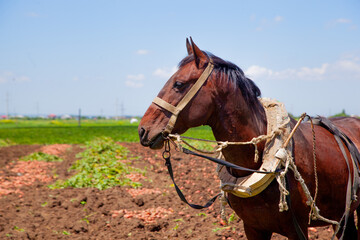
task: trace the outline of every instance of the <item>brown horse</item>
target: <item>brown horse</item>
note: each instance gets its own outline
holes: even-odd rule
[[[241,69],[235,65],[211,54],[200,50],[191,39],[191,46],[187,40],[188,55],[180,62],[178,71],[170,78],[157,96],[175,107],[201,75],[211,59],[214,69],[200,89],[179,114],[171,133],[183,134],[187,129],[203,125],[210,125],[217,141],[249,141],[254,137],[267,133],[267,119],[263,108],[258,99],[261,93],[253,81],[246,77]],[[227,196],[232,209],[238,214],[243,221],[247,238],[251,240],[270,239],[273,231],[292,239],[300,239],[292,220],[294,215],[299,225],[307,239],[310,206],[306,204],[307,199],[299,183],[294,177],[293,171],[288,171],[288,188],[291,198],[291,211],[279,212],[279,194],[278,184],[275,180],[262,192],[256,196],[248,198],[241,198],[231,194]],[[331,133],[322,127],[315,125],[318,186],[318,195],[316,203],[320,210],[321,215],[329,219],[339,221],[344,214],[349,170],[347,164],[338,144]],[[302,123],[293,136],[293,153],[294,161],[313,197],[315,192],[313,149],[312,144],[312,131],[309,123]],[[154,149],[162,148],[164,142],[162,134],[172,115],[169,111],[152,103],[143,117],[138,128],[141,144]],[[250,145],[235,145],[223,149],[223,155],[227,161],[247,168],[258,169],[262,164],[261,160],[254,162],[254,147]],[[360,120],[353,118],[332,119],[332,122],[354,142],[356,146],[360,147]],[[354,212],[359,205],[359,201],[354,201],[351,206],[350,214],[345,234],[343,239],[357,239],[357,234],[354,219]],[[311,227],[330,225],[319,220],[311,221]],[[235,176],[246,176],[248,172],[233,170]],[[263,142],[258,148],[261,157],[264,146]],[[295,120],[291,120],[291,128],[296,124]],[[349,151],[345,149],[349,159]],[[351,168],[351,174],[355,171]]]

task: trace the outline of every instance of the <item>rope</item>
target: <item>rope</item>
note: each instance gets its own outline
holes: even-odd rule
[[[311,210],[309,213],[309,220],[308,224],[310,225],[312,219],[315,220],[316,220],[316,216],[314,214],[313,210],[315,207],[315,203],[317,198],[318,192],[318,183],[317,166],[316,147],[316,140],[314,127],[312,119],[310,116],[308,116],[310,121],[312,131],[313,141],[313,152],[314,170],[315,188],[314,198],[312,203],[311,206]]]
[[[282,132],[281,128],[282,129],[290,122],[288,121],[282,125],[275,129],[270,133],[266,135],[261,135],[253,138],[249,141],[241,142],[236,142],[209,140],[202,139],[182,136],[178,134],[170,134],[168,135],[170,139],[174,139],[177,143],[177,147],[181,149],[181,145],[179,144],[183,143],[194,150],[205,154],[218,154],[222,152],[222,150],[230,145],[253,145],[255,154],[254,155],[254,162],[258,162],[259,157],[259,153],[257,145],[261,142],[266,141],[272,141],[276,136],[281,134]],[[217,143],[217,145],[213,151],[208,151],[199,149],[192,145],[184,139],[213,143]]]
[[[276,174],[276,179],[278,183],[279,187],[280,196],[279,205],[279,210],[280,212],[287,211],[289,208],[287,203],[286,196],[289,195],[289,192],[286,187],[286,180],[285,178],[289,167],[290,161],[287,161],[288,158],[291,157],[291,154],[287,154],[289,153],[284,149],[286,148],[280,148],[278,152],[276,157],[282,160],[282,165],[284,166],[284,170],[277,175]]]
[[[285,176],[290,168],[293,171],[295,179],[299,182],[306,196],[307,200],[306,205],[310,206],[309,221],[309,225],[311,220],[320,220],[330,224],[336,225],[338,229],[340,222],[328,219],[320,215],[320,211],[316,204],[316,200],[318,192],[318,186],[317,165],[315,137],[315,133],[314,128],[311,117],[309,116],[310,121],[312,130],[313,140],[313,154],[314,162],[315,186],[315,190],[314,199],[311,194],[294,161],[291,153],[283,148],[279,149],[278,153],[276,155],[277,158],[281,159],[284,169],[281,173],[276,176],[277,181],[279,184],[280,197],[279,208],[280,212],[288,210],[288,206],[286,200],[286,195],[290,194],[286,187]],[[291,133],[284,145],[289,143],[289,141],[299,125],[301,121],[305,118],[306,114],[303,114],[294,128]]]
[[[297,168],[292,158],[289,158],[290,164],[289,168],[294,172],[294,176],[295,178],[300,184],[308,200],[306,203],[307,205],[311,207],[311,208],[313,219],[314,220],[318,219],[333,225],[339,225],[339,222],[332,220],[326,218],[320,215],[319,211],[320,211],[318,207],[317,207],[305,182]]]
[[[227,226],[228,222],[226,216],[226,210],[225,208],[227,204],[226,195],[225,197],[225,193],[222,189],[221,194],[219,199],[220,201],[220,214],[221,218],[225,223]]]

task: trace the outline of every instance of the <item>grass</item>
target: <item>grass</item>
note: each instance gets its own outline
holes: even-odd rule
[[[109,126],[91,127],[93,126],[85,127],[73,127],[39,127],[17,128],[6,128],[0,129],[0,133],[1,139],[5,139],[8,141],[18,144],[53,144],[57,143],[78,144],[84,143],[96,137],[105,136],[113,138],[117,141],[126,142],[138,142],[139,140],[137,133],[137,126]]]
[[[77,121],[73,120],[10,120],[0,120],[0,147],[3,146],[18,144],[54,144],[58,143],[77,144],[83,144],[91,140],[95,137],[100,137],[105,136],[121,142],[139,142],[138,131],[137,132],[138,124],[136,123],[132,124],[127,120],[122,120],[118,121],[114,120],[91,120],[87,119],[82,121],[81,127],[77,127]],[[197,128],[190,129],[183,135],[206,139],[214,139],[210,127],[202,126]]]
[[[100,137],[86,143],[86,149],[82,152],[78,154],[79,159],[71,166],[70,170],[76,171],[76,174],[65,180],[59,180],[49,187],[53,189],[72,187],[76,188],[93,187],[97,188],[101,190],[113,187],[114,186],[125,186],[138,187],[142,184],[135,182],[125,176],[133,172],[142,173],[144,172],[139,169],[134,168],[118,160],[126,159],[128,151],[125,147],[115,143],[110,137]],[[84,206],[87,202],[81,202]]]
[[[0,139],[0,147],[4,147],[8,146],[15,145],[15,143],[8,139]]]
[[[0,121],[0,128],[24,128],[33,127],[78,127],[78,121],[74,119],[65,120],[57,119],[52,120],[48,119],[30,119],[26,120],[22,119],[4,119]],[[81,127],[90,127],[113,126],[133,126],[137,123],[131,124],[129,119],[125,119],[120,120],[102,119],[96,120],[90,119],[81,119]]]

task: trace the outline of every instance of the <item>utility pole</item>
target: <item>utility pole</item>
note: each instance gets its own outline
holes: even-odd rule
[[[37,117],[39,117],[39,102],[36,102],[36,109]]]
[[[8,120],[9,116],[9,92],[7,92],[6,95],[6,117]]]
[[[81,127],[81,108],[79,108],[78,119],[78,127]]]
[[[118,113],[119,107],[118,98],[116,98],[115,107],[115,120],[118,121]]]
[[[124,112],[125,110],[123,102],[122,102],[120,107],[121,115],[122,118],[125,118]]]

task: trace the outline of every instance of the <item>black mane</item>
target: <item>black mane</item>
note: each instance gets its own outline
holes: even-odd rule
[[[227,81],[231,83],[240,88],[240,89],[245,100],[251,107],[255,108],[260,105],[258,99],[261,95],[261,91],[252,80],[246,77],[244,73],[239,67],[232,63],[224,60],[210,53],[205,53],[213,60],[215,73],[221,76],[227,76]],[[189,55],[182,60],[179,64],[179,68],[180,68],[189,63],[194,61],[194,55]]]

